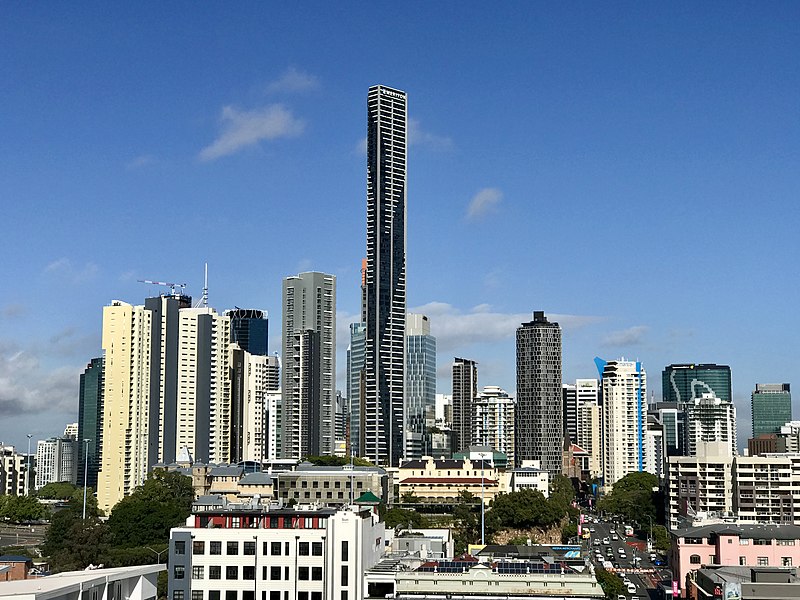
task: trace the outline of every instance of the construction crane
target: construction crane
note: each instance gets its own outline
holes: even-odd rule
[[[138,282],[148,284],[156,285],[170,288],[171,295],[176,295],[176,288],[180,288],[181,292],[180,291],[181,296],[188,284],[182,283],[162,282],[158,281],[148,280],[137,280]]]

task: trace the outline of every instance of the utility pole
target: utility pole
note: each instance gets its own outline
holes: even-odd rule
[[[31,465],[31,442],[32,434],[27,434],[28,443],[27,448],[27,466],[25,476],[25,483],[24,487],[25,495],[28,496],[29,494],[30,481]]]
[[[88,475],[88,450],[90,439],[84,439],[83,441],[85,445],[84,450],[85,455],[84,476],[84,482],[83,505],[83,512],[82,519],[85,520],[86,518],[87,489]]]

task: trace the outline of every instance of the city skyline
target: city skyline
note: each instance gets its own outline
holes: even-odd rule
[[[11,259],[0,266],[0,440],[24,450],[27,432],[43,440],[77,418],[79,376],[90,359],[100,355],[101,309],[115,298],[134,305],[162,290],[137,283],[137,278],[184,282],[195,301],[202,295],[204,262],[209,261],[209,304],[221,312],[241,305],[268,310],[277,324],[282,277],[313,269],[338,276],[337,387],[343,390],[348,324],[359,320],[364,217],[364,92],[379,82],[405,90],[411,97],[409,119],[408,310],[428,315],[438,348],[438,390],[448,392],[451,357],[468,356],[480,363],[482,384],[498,385],[514,396],[514,330],[540,308],[563,327],[564,382],[594,375],[593,356],[641,360],[658,399],[658,372],[673,362],[713,362],[731,365],[741,447],[749,434],[750,394],[757,381],[796,382],[793,299],[798,292],[790,261],[799,248],[789,219],[800,181],[792,166],[800,145],[793,105],[800,82],[790,60],[800,49],[794,29],[799,7],[780,2],[765,8],[739,4],[732,10],[699,6],[584,8],[577,15],[563,7],[515,6],[466,10],[461,28],[441,28],[448,11],[428,6],[393,32],[371,32],[371,16],[322,8],[311,20],[282,8],[240,16],[208,6],[188,16],[164,11],[155,29],[131,26],[151,21],[142,9],[121,6],[113,17],[90,7],[22,6],[6,11],[0,30],[9,48],[0,65],[16,85],[4,91],[1,197],[6,198],[2,234]],[[637,276],[598,267],[599,257],[637,260]],[[419,51],[394,54],[409,34],[424,41]],[[338,31],[349,43],[327,52],[327,31]],[[54,306],[45,320],[33,298],[46,298]],[[215,31],[231,44],[205,44],[198,40]],[[306,216],[302,227],[282,227],[300,211]],[[623,215],[631,226],[612,236]],[[280,335],[271,335],[269,348],[280,348]],[[782,280],[779,290],[761,283]],[[164,252],[177,240],[182,250]]]

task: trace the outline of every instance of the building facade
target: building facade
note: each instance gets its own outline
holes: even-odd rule
[[[45,440],[39,440],[37,444],[36,459],[35,488],[37,491],[49,483],[62,482],[76,484],[77,478],[78,443],[70,437],[56,437]]]
[[[662,402],[686,403],[693,399],[701,397],[704,393],[710,393],[724,401],[732,402],[731,369],[728,365],[683,363],[669,365],[662,371]]]
[[[404,411],[404,431],[406,439],[405,448],[405,459],[419,458],[430,451],[427,435],[429,425],[433,425],[436,389],[436,339],[430,334],[430,321],[426,315],[409,313],[407,317],[406,342],[407,361],[406,366],[406,399]]]
[[[506,455],[507,459],[507,465],[512,468],[515,464],[515,427],[514,423],[515,407],[514,399],[504,390],[497,386],[485,386],[476,396],[473,409],[472,433],[471,438],[474,445],[486,447]]]
[[[406,261],[406,222],[407,100],[405,92],[380,85],[369,88],[367,109],[367,257],[363,288],[362,321],[366,326],[365,371],[365,418],[363,425],[365,456],[376,464],[398,466],[404,452],[403,417],[405,389]]]
[[[0,443],[0,495],[7,495],[20,496],[25,495],[25,476],[27,471],[26,464],[26,456],[16,451],[14,446],[6,445],[5,446]]]
[[[553,476],[562,472],[563,423],[562,400],[562,339],[560,325],[548,321],[543,311],[534,311],[532,321],[522,324],[516,331],[516,361],[517,403],[515,415],[516,448],[515,461],[540,460],[541,467]]]
[[[602,389],[603,403],[601,416],[603,476],[605,485],[612,485],[628,473],[644,471],[644,442],[647,406],[646,401],[646,373],[640,362],[621,359],[607,362],[597,359],[602,378]]]
[[[283,340],[282,435],[281,449],[283,458],[300,458],[310,455],[333,455],[335,437],[334,428],[336,356],[336,276],[318,272],[306,272],[283,280]]]
[[[477,362],[469,359],[455,357],[452,367],[452,452],[461,452],[474,445],[472,437],[474,418],[474,405],[478,392],[478,371]]]
[[[720,442],[727,443],[730,449],[731,455],[738,455],[736,429],[736,412],[735,407],[731,401],[725,401],[709,393],[704,393],[698,398],[694,398],[686,404],[687,448],[689,457],[696,455],[698,446],[704,442]]]
[[[752,437],[757,437],[762,434],[780,433],[781,426],[792,420],[792,413],[790,384],[785,383],[781,384],[756,384],[756,388],[751,395],[751,401],[753,432]]]
[[[269,329],[267,312],[255,309],[242,309],[238,308],[225,313],[230,319],[230,326],[231,342],[237,345],[243,350],[253,355],[264,356],[268,354],[268,337]]]
[[[350,343],[347,350],[347,395],[350,414],[349,455],[353,456],[364,457],[366,452],[361,424],[365,421],[366,397],[366,374],[365,367],[366,345],[366,325],[362,323],[351,323],[350,328]]]
[[[103,357],[91,359],[80,378],[79,393],[78,434],[79,450],[77,474],[77,481],[81,486],[85,482],[87,486],[97,490],[97,476],[99,469],[102,446],[103,386]]]

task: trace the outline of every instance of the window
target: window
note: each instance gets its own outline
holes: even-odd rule
[[[347,561],[348,559],[348,542],[349,541],[346,540],[342,541],[341,550],[341,555],[342,553],[341,560],[343,561]]]
[[[226,545],[226,554],[229,555],[238,555],[238,542],[234,541],[228,541]]]
[[[312,591],[311,594],[311,600],[322,600],[322,592],[320,591]]]
[[[252,590],[243,590],[242,595],[242,600],[255,600],[255,592]]]
[[[280,580],[281,578],[281,570],[279,566],[273,566],[271,567],[270,568],[270,580]]]
[[[193,566],[192,569],[192,579],[200,580],[204,579],[204,567],[202,566]]]
[[[302,581],[305,581],[309,580],[309,567],[305,566],[301,566],[298,570],[298,579]]]
[[[693,564],[699,564],[701,563],[701,559],[699,555],[695,554],[690,556],[690,563]]]
[[[256,543],[253,541],[245,541],[243,548],[243,555],[256,555]]]
[[[184,579],[185,569],[186,568],[182,565],[175,565],[174,568],[174,578],[177,579]]]
[[[227,565],[226,568],[226,580],[238,580],[238,565]]]
[[[289,566],[285,566],[284,569],[284,579],[288,581],[290,579]]]
[[[281,554],[281,543],[279,542],[271,542],[271,549],[270,554],[274,556],[280,556]],[[266,554],[266,542],[265,545],[265,550],[264,554]]]
[[[209,590],[208,600],[220,600],[220,591],[218,590]]]
[[[687,544],[702,544],[703,542],[703,538],[691,537],[688,537],[684,538],[684,543]]]
[[[211,542],[210,543],[210,549],[209,553],[212,555],[221,555],[221,541],[213,541]]]
[[[750,544],[750,540],[748,539],[744,539],[740,538],[739,543],[741,545],[748,545]]]
[[[754,539],[753,541],[753,545],[772,545],[772,540],[770,539]]]
[[[322,556],[322,542],[313,542],[312,545],[312,555],[315,556]]]
[[[308,592],[298,592],[297,597],[298,600],[308,600]]]
[[[757,565],[760,566],[769,566],[769,561],[768,557],[758,557],[757,560]]]
[[[271,591],[270,592],[270,600],[281,600],[280,595],[280,591],[277,591],[273,590]]]
[[[341,568],[341,585],[344,586],[348,586],[349,584],[349,577],[348,566],[346,565],[342,565]]]
[[[342,590],[340,600],[348,600],[348,591],[346,590]]]
[[[225,599],[228,600],[237,600],[237,591],[233,590],[229,590],[227,591],[226,592]]]
[[[203,591],[201,590],[192,590],[191,595],[191,600],[203,600]]]
[[[184,591],[182,590],[174,590],[173,593],[173,597],[172,595],[173,600],[184,600]]]
[[[214,579],[218,580],[221,579],[221,566],[209,566],[209,579],[215,580]]]
[[[270,523],[269,527],[273,529],[275,529],[279,528],[279,524],[278,517],[270,517]]]
[[[745,556],[740,556],[739,559],[739,565],[742,566],[746,566],[747,564],[747,560]]]
[[[242,566],[242,580],[255,580],[255,566]]]
[[[177,555],[184,555],[185,553],[185,541],[175,541],[174,544],[174,553]]]
[[[312,567],[311,570],[311,579],[315,581],[321,581],[322,579],[322,567]]]
[[[307,542],[300,542],[299,544],[299,548],[298,553],[300,556],[309,556],[309,543]]]
[[[203,555],[205,552],[205,542],[203,541],[194,541],[193,544],[193,554],[196,555]]]
[[[792,558],[790,557],[782,557],[781,560],[781,565],[785,567],[792,567]]]

